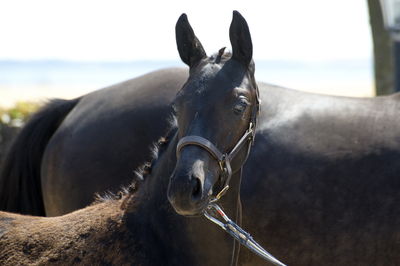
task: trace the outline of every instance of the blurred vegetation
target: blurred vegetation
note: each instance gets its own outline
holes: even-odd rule
[[[42,104],[39,102],[17,102],[15,105],[9,108],[0,107],[0,168],[6,152],[11,144],[13,139],[16,137],[21,128],[29,118]]]
[[[41,103],[37,102],[31,102],[27,101],[29,102],[17,102],[13,107],[9,108],[4,108],[0,107],[0,124],[2,124],[15,127],[19,127],[23,126],[25,122],[29,119],[30,115],[36,111],[41,105]]]

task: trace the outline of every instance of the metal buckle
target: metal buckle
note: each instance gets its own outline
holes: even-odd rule
[[[225,173],[225,167],[227,155],[225,154],[223,154],[222,160],[220,160],[218,161],[220,168],[223,173]]]
[[[217,201],[228,191],[229,187],[229,185],[226,185],[215,197],[213,200],[213,202]]]
[[[220,192],[216,195],[212,201],[212,202],[216,202],[217,201],[226,193],[229,188],[229,184],[231,175],[232,175],[230,165],[229,159],[229,155],[227,154],[223,154],[222,160],[218,161],[222,173],[221,174],[222,181],[224,182],[224,186]]]

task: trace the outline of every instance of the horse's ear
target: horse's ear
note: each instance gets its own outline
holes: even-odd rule
[[[206,54],[204,50],[202,45],[195,35],[193,30],[188,21],[186,14],[182,14],[177,21],[175,30],[176,32],[176,37],[177,47],[181,58],[184,63],[191,67],[198,63],[202,58],[206,57]]]
[[[233,18],[231,23],[229,32],[230,36],[231,46],[232,44],[232,57],[242,63],[247,67],[250,63],[252,58],[253,50],[252,42],[250,33],[248,25],[246,21],[241,14],[237,11],[233,11]]]

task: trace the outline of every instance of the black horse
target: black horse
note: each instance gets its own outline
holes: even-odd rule
[[[397,229],[400,225],[400,177],[400,141],[399,94],[367,99],[324,96],[287,89],[258,82],[262,106],[254,147],[243,170],[241,193],[243,209],[243,226],[250,229],[257,240],[276,256],[291,265],[392,265],[400,261],[400,236]],[[117,187],[130,179],[132,169],[148,159],[150,153],[139,152],[165,132],[166,125],[164,121],[170,112],[169,104],[188,77],[187,71],[182,69],[165,69],[95,92],[73,101],[57,101],[42,110],[23,130],[10,152],[3,169],[0,191],[2,208],[7,210],[40,214],[56,215],[86,206],[92,199],[89,194]],[[242,248],[240,259],[241,263],[262,264],[260,260]]]
[[[171,212],[171,207],[179,214],[186,216],[201,216],[211,201],[217,200],[239,224],[241,211],[240,198],[241,170],[248,156],[254,137],[259,107],[259,92],[254,76],[254,66],[250,33],[246,22],[240,14],[234,11],[230,30],[230,37],[233,50],[232,54],[225,53],[223,48],[216,54],[208,57],[193,31],[184,13],[176,24],[176,38],[180,57],[190,68],[190,75],[173,102],[173,120],[178,125],[166,139],[161,138],[161,143],[170,142],[166,153],[156,167],[155,173],[145,180],[145,188],[138,195],[129,193],[125,196],[132,206],[124,206],[123,220],[133,236],[133,246],[142,246],[138,255],[144,256],[137,263],[147,265],[169,264],[174,265],[237,265],[238,247],[232,238],[203,217],[184,219]],[[10,219],[22,227],[26,226],[26,221],[36,224],[48,224],[58,230],[68,223],[75,231],[74,223],[93,210],[89,207],[83,211],[52,220],[14,216],[4,213],[5,220]],[[46,234],[41,234],[37,247],[60,256],[69,256],[46,242]],[[14,243],[11,236],[10,241],[4,241],[5,246],[12,243],[16,245],[2,255],[7,263],[10,257],[19,257],[11,251],[20,247],[21,241]],[[140,181],[152,171],[152,165],[146,164],[136,173]],[[103,237],[107,230],[99,225],[95,219],[85,225],[89,227],[100,228],[99,234]],[[107,211],[99,211],[101,217],[115,213],[114,202],[109,210],[109,204],[104,207]],[[63,106],[66,102],[54,102],[55,109],[61,106],[67,110],[77,101],[72,101]],[[42,116],[45,111],[39,113],[31,120],[30,125],[43,121]],[[22,234],[22,242],[34,236]],[[0,230],[11,231],[5,224]],[[55,246],[64,245],[56,240]],[[14,145],[14,150],[18,148],[18,140]],[[61,238],[74,237],[61,234]],[[169,205],[164,205],[168,195]],[[115,234],[127,234],[126,230]],[[39,256],[35,262],[43,262]],[[47,119],[46,123],[56,122]],[[128,197],[134,197],[133,203]],[[15,225],[17,232],[20,226]],[[50,231],[55,235],[59,232]],[[191,245],[192,249],[184,248]],[[223,126],[219,121],[225,121]]]
[[[167,136],[160,140],[161,158],[145,165],[139,173],[141,179],[120,194],[120,198],[105,201],[61,217],[39,218],[0,212],[0,261],[2,265],[58,263],[56,264],[115,265],[237,265],[238,251],[232,238],[202,216],[210,202],[216,198],[231,216],[237,219],[241,210],[239,198],[240,192],[241,170],[250,149],[259,106],[257,86],[254,77],[254,64],[252,60],[251,41],[247,24],[239,12],[234,12],[230,30],[230,37],[233,48],[232,56],[227,56],[222,50],[214,56],[207,57],[201,45],[195,36],[185,14],[180,17],[176,26],[176,34],[179,53],[183,61],[189,65],[191,75],[174,100],[176,123]],[[220,191],[225,191],[229,185],[230,192],[219,198]],[[230,154],[229,158],[220,158],[219,153]],[[197,217],[187,218],[180,215]]]

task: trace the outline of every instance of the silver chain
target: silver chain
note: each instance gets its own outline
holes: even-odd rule
[[[204,216],[211,221],[219,226],[237,240],[243,245],[264,259],[276,265],[283,266],[287,266],[281,262],[273,256],[263,248],[254,240],[250,234],[245,231],[228,217],[223,211],[221,207],[220,207],[215,203],[210,203],[204,213]]]

